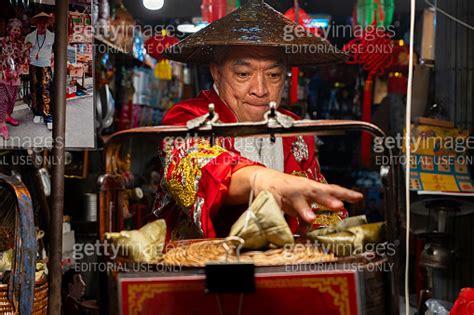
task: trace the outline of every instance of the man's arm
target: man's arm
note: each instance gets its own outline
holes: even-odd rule
[[[232,175],[225,204],[247,204],[252,185],[256,196],[262,191],[270,191],[274,196],[284,211],[291,216],[298,216],[308,223],[312,223],[315,219],[315,215],[311,207],[311,203],[316,202],[322,204],[331,209],[337,210],[344,207],[343,201],[354,203],[358,201],[363,197],[360,193],[335,185],[331,185],[317,182],[313,180],[305,178],[282,173],[277,171],[259,166],[248,166],[239,170]]]

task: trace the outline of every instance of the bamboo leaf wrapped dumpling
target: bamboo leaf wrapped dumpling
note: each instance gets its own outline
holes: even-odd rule
[[[250,206],[239,218],[234,224],[231,229],[229,236],[237,236],[241,238],[245,241],[244,248],[251,249],[261,249],[272,245],[280,248],[286,244],[294,243],[294,239],[291,231],[285,219],[281,209],[273,196],[270,192],[262,191],[257,197]]]
[[[147,224],[138,230],[134,230],[117,232],[105,233],[105,238],[112,241],[112,243],[120,248],[120,253],[132,259],[137,262],[148,263],[156,263],[161,260],[166,236],[166,221],[161,219]]]

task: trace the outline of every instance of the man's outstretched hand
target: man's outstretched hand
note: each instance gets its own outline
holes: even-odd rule
[[[302,177],[287,174],[274,170],[258,166],[249,166],[239,170],[232,175],[229,191],[226,204],[244,204],[248,202],[250,191],[253,187],[256,196],[262,191],[267,191],[271,192],[284,211],[288,214],[295,217],[299,217],[309,224],[313,223],[315,219],[315,214],[310,205],[315,202],[323,205],[333,210],[340,210],[344,205],[343,200],[352,203],[358,202],[364,197],[361,193],[335,185],[319,183],[313,180]]]

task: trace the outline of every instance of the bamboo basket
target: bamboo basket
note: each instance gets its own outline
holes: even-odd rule
[[[7,284],[0,284],[0,315],[7,314],[16,314],[21,313],[38,315],[41,314],[47,314],[48,298],[48,280],[46,274],[35,282],[35,270],[37,247],[37,243],[32,203],[30,194],[25,185],[17,179],[0,173],[0,236],[2,240],[0,243],[0,253],[13,248],[13,259],[10,279]],[[12,298],[10,291],[12,288],[16,288]],[[18,305],[14,305],[12,301],[18,301]]]
[[[46,315],[48,308],[48,283],[47,278],[48,277],[44,276],[35,283],[34,298],[33,308],[32,315]],[[7,299],[8,291],[8,286],[5,284],[0,284],[0,315],[16,315],[12,303]]]

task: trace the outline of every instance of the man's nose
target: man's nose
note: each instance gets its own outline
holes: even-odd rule
[[[255,96],[260,98],[264,97],[268,95],[268,90],[267,83],[263,74],[260,74],[256,75],[251,85],[251,88],[250,93]]]

